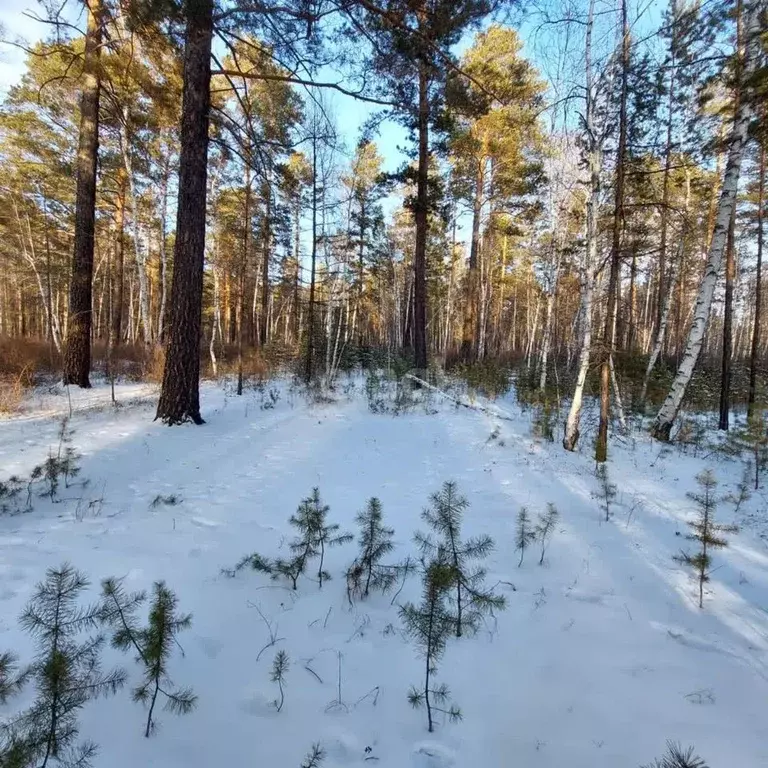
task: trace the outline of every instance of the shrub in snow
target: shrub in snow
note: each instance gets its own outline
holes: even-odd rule
[[[725,496],[724,500],[733,504],[734,510],[734,514],[738,514],[739,511],[744,504],[749,501],[752,495],[751,493],[752,463],[748,460],[745,464],[741,479],[736,486],[736,491]]]
[[[543,565],[545,553],[559,517],[559,513],[554,504],[548,503],[547,508],[547,512],[543,514],[539,514],[538,523],[535,529],[535,535],[539,540],[541,547],[541,551],[539,565]]]
[[[288,670],[290,662],[287,654],[283,649],[277,652],[273,662],[270,674],[270,678],[272,682],[277,684],[279,692],[279,699],[276,699],[273,703],[277,711],[280,712],[284,704],[284,694],[285,676]]]
[[[197,698],[189,688],[175,689],[168,673],[168,664],[173,648],[179,644],[176,637],[179,632],[191,626],[191,614],[177,614],[177,596],[161,581],[154,584],[149,610],[148,623],[143,627],[138,624],[135,611],[147,600],[145,592],[126,593],[120,579],[109,578],[102,583],[103,602],[100,613],[100,620],[114,629],[112,640],[113,646],[124,651],[136,651],[136,660],[142,668],[143,682],[132,691],[134,700],[149,706],[144,736],[148,738],[155,726],[154,711],[159,696],[165,700],[164,710],[176,714],[186,714],[194,708]]]
[[[435,685],[434,680],[438,663],[444,651],[448,637],[455,631],[456,617],[447,607],[448,596],[455,587],[456,582],[454,568],[445,560],[437,559],[425,565],[423,577],[423,599],[418,607],[409,602],[400,608],[400,616],[407,632],[424,658],[425,665],[424,682],[418,687],[412,686],[407,698],[414,708],[426,707],[428,730],[434,731],[434,712],[446,713],[451,720],[461,720],[461,710],[449,703],[450,693],[445,684]]]
[[[664,756],[643,767],[644,768],[709,768],[704,760],[695,754],[692,747],[684,749],[678,744],[671,741],[667,743],[667,751]]]
[[[394,549],[393,540],[394,530],[383,525],[381,502],[373,496],[368,502],[365,509],[355,517],[360,529],[358,536],[360,551],[357,557],[348,569],[346,574],[348,598],[351,604],[354,599],[365,599],[372,589],[387,593],[396,583],[400,566],[382,564],[381,560]]]
[[[496,609],[502,609],[506,606],[505,598],[494,593],[492,589],[485,586],[486,570],[472,562],[486,558],[495,547],[491,536],[479,536],[462,541],[461,527],[464,511],[468,506],[467,498],[459,494],[455,482],[446,482],[440,491],[431,496],[429,507],[423,511],[422,518],[432,530],[436,538],[416,532],[415,540],[424,556],[429,559],[447,563],[453,578],[451,593],[455,602],[456,636],[461,637],[465,627],[475,631],[482,616]]]
[[[699,551],[694,554],[683,552],[674,558],[678,562],[692,568],[695,572],[699,588],[699,607],[703,609],[703,586],[709,579],[711,560],[710,550],[727,547],[728,543],[721,534],[737,532],[738,528],[732,525],[715,524],[714,517],[717,505],[716,489],[717,482],[711,470],[705,470],[696,477],[701,492],[687,494],[698,506],[698,518],[688,523],[694,532],[686,536],[686,539],[699,542]]]
[[[117,668],[105,674],[101,672],[100,657],[104,636],[97,634],[80,640],[81,633],[97,627],[100,611],[99,606],[80,606],[78,597],[88,585],[86,577],[68,564],[48,570],[44,581],[39,584],[20,618],[21,626],[35,637],[37,642],[37,655],[29,670],[29,675],[36,688],[36,697],[30,708],[14,719],[6,733],[7,750],[10,755],[3,764],[43,768],[50,764],[87,766],[96,752],[96,746],[88,741],[77,745],[79,711],[91,698],[116,692],[125,682],[125,673]]]
[[[554,432],[556,421],[556,412],[552,405],[546,401],[537,407],[535,411],[532,426],[533,435],[549,442],[554,442],[555,437]]]
[[[611,514],[611,507],[617,495],[617,488],[615,484],[610,481],[607,465],[606,463],[599,463],[596,470],[596,475],[598,479],[598,491],[596,495],[605,511],[605,518],[606,522],[610,520]]]
[[[516,533],[515,542],[517,550],[520,550],[520,559],[518,563],[518,567],[522,567],[526,548],[532,544],[536,539],[537,534],[527,509],[524,505],[518,513],[517,518]]]
[[[0,481],[0,513],[11,513],[18,512],[18,499],[24,487],[24,481],[17,476],[13,475],[5,481]]]

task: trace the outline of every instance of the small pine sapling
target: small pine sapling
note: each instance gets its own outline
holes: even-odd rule
[[[521,567],[523,563],[525,550],[529,546],[536,540],[537,533],[534,527],[527,508],[522,506],[517,516],[517,520],[516,537],[515,541],[517,550],[520,550],[520,559],[517,567]]]
[[[455,577],[452,566],[444,561],[435,560],[425,566],[423,578],[424,591],[421,605],[406,604],[400,608],[400,615],[408,635],[412,638],[425,661],[425,674],[423,686],[411,688],[408,695],[409,703],[415,708],[426,707],[429,733],[434,731],[434,712],[444,713],[453,721],[461,719],[461,711],[452,704],[449,705],[450,693],[445,683],[434,687],[433,677],[437,670],[437,664],[443,654],[448,637],[452,634],[456,625],[456,618],[447,608],[446,603],[450,592],[454,589]]]
[[[173,646],[179,644],[175,635],[191,626],[191,614],[180,615],[176,612],[178,601],[176,596],[162,581],[154,583],[147,627],[140,627],[135,612],[147,600],[146,592],[125,593],[121,579],[107,579],[102,584],[103,601],[100,616],[103,622],[113,627],[114,631],[112,642],[113,646],[124,651],[133,649],[136,653],[136,659],[143,668],[143,682],[133,690],[134,701],[149,705],[144,737],[149,737],[155,726],[153,717],[158,696],[162,695],[165,700],[164,710],[176,714],[186,714],[194,708],[197,698],[190,688],[174,690],[167,669]]]
[[[97,626],[100,613],[99,606],[82,606],[77,603],[81,593],[89,585],[85,576],[68,564],[48,570],[44,581],[39,584],[20,618],[20,625],[37,639],[38,655],[29,669],[29,675],[36,687],[37,695],[31,707],[16,722],[18,744],[23,744],[35,766],[44,768],[51,760],[84,767],[96,753],[96,746],[89,742],[74,746],[78,733],[78,713],[87,702],[96,697],[115,693],[125,683],[125,673],[118,668],[104,675],[101,670],[100,655],[104,640],[103,635],[95,635],[79,642],[78,635]]]
[[[535,534],[539,541],[541,546],[541,552],[539,565],[543,565],[546,550],[549,542],[554,532],[555,527],[559,518],[559,514],[554,504],[548,502],[546,514],[539,514],[538,523],[535,530]]]
[[[319,552],[318,582],[321,589],[324,581],[331,578],[329,573],[324,570],[324,560],[326,548],[331,548],[352,541],[354,537],[350,532],[339,533],[340,524],[330,524],[326,522],[329,506],[322,503],[319,494],[319,489],[314,487],[311,496],[304,500],[303,504],[309,504],[310,514],[314,522],[315,549]]]
[[[65,416],[62,420],[58,431],[59,443],[56,459],[59,471],[59,473],[64,477],[65,487],[69,487],[69,481],[78,475],[80,471],[78,464],[81,455],[71,446],[73,431],[69,426],[69,417]]]
[[[750,454],[754,472],[754,487],[756,491],[759,487],[760,475],[768,466],[768,430],[765,415],[762,409],[756,409],[748,419],[744,427],[729,434],[729,439],[736,451],[745,451]]]
[[[21,492],[24,486],[23,481],[18,477],[14,475],[4,481],[0,482],[0,513],[9,513],[17,511],[17,499]]]
[[[461,529],[464,511],[468,506],[467,498],[459,493],[455,482],[446,482],[440,491],[430,496],[430,506],[422,512],[422,518],[439,538],[435,540],[429,535],[418,533],[414,537],[423,555],[432,560],[445,559],[454,574],[453,594],[456,607],[456,636],[461,637],[465,627],[475,631],[482,616],[504,608],[506,604],[505,598],[484,585],[487,570],[471,563],[485,558],[492,552],[494,545],[492,538],[487,535],[462,540]]]
[[[358,539],[360,546],[360,553],[347,571],[347,590],[350,604],[354,597],[365,599],[372,589],[387,593],[397,581],[398,566],[394,565],[388,566],[381,563],[382,559],[394,549],[393,541],[394,529],[384,526],[382,520],[382,508],[379,499],[372,497],[368,502],[366,508],[356,516],[356,521],[360,528]]]
[[[685,536],[689,540],[699,542],[700,550],[694,554],[683,552],[674,558],[678,562],[694,569],[699,587],[699,607],[703,609],[703,586],[709,580],[711,561],[710,550],[727,547],[729,543],[721,534],[738,532],[737,526],[717,524],[714,519],[717,503],[716,490],[717,482],[711,470],[705,470],[696,477],[701,492],[687,494],[698,506],[698,518],[688,523],[694,532]]]
[[[683,749],[681,745],[668,740],[666,755],[641,768],[708,768],[707,764],[702,758],[695,754],[694,749],[690,747]]]
[[[270,676],[271,681],[277,684],[279,692],[279,699],[276,699],[273,703],[278,713],[282,710],[284,703],[284,687],[286,682],[285,677],[287,673],[290,663],[287,653],[283,650],[279,650],[275,656],[271,669]]]
[[[308,752],[301,764],[300,768],[320,768],[325,758],[325,752],[318,743],[313,744],[309,753]]]
[[[611,507],[617,495],[617,488],[615,484],[610,481],[607,464],[601,462],[597,467],[596,473],[599,483],[599,489],[597,495],[603,506],[605,511],[605,517],[606,523],[611,519]]]
[[[741,479],[736,486],[736,491],[725,496],[723,500],[732,503],[734,514],[738,514],[742,506],[751,499],[752,463],[749,461],[745,463]]]

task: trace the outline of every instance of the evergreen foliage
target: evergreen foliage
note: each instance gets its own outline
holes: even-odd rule
[[[384,526],[383,522],[381,502],[373,496],[368,502],[365,509],[358,514],[355,519],[360,529],[358,536],[360,551],[357,557],[347,570],[347,591],[350,602],[355,598],[365,599],[369,594],[371,589],[387,593],[396,582],[399,569],[398,565],[384,565],[380,561],[394,549],[393,539],[394,529]]]
[[[20,691],[26,680],[26,676],[24,672],[19,670],[17,656],[10,652],[4,652],[0,654],[0,705],[4,705],[14,695]]]
[[[321,746],[317,743],[312,745],[310,752],[305,757],[305,758],[301,764],[300,768],[320,768],[325,757],[325,753]]]
[[[709,579],[711,560],[710,550],[727,547],[728,541],[721,534],[738,532],[737,526],[717,524],[714,519],[717,503],[716,492],[717,482],[711,470],[706,470],[695,477],[701,492],[688,494],[698,507],[698,518],[688,523],[694,532],[685,536],[689,540],[699,542],[700,550],[694,554],[683,552],[674,558],[678,562],[692,568],[696,574],[699,587],[699,607],[703,609],[703,586]]]
[[[522,567],[526,548],[532,544],[536,539],[537,534],[527,509],[524,505],[518,513],[517,518],[516,536],[515,541],[517,550],[520,550],[520,558],[518,563],[518,567]]]
[[[279,650],[275,656],[271,669],[270,678],[272,682],[278,684],[279,698],[273,702],[275,707],[278,712],[282,710],[284,703],[284,694],[285,676],[288,670],[290,663],[287,653],[283,650]]]
[[[734,449],[739,452],[747,452],[751,457],[751,463],[754,470],[754,486],[755,490],[759,489],[761,475],[768,467],[768,427],[766,423],[765,415],[763,409],[755,409],[742,428],[729,432],[729,442]]]
[[[752,470],[752,463],[748,461],[745,463],[741,479],[737,484],[735,493],[729,494],[723,499],[733,504],[734,510],[734,514],[738,514],[741,508],[752,496],[750,488],[751,484]]]
[[[24,481],[14,474],[5,481],[0,481],[0,513],[9,513],[18,511],[18,498],[22,491],[24,486]]]
[[[547,508],[547,512],[543,514],[539,514],[539,520],[535,530],[535,534],[541,545],[541,552],[539,565],[543,564],[546,550],[560,515],[554,504],[548,503]]]
[[[607,465],[604,462],[597,465],[596,475],[599,483],[599,489],[597,495],[605,511],[605,518],[606,522],[610,520],[611,516],[611,507],[617,495],[617,488],[615,484],[610,481]]]
[[[103,602],[100,615],[102,621],[113,628],[112,645],[120,650],[136,652],[136,661],[142,666],[143,682],[133,690],[133,700],[149,706],[144,737],[148,737],[155,727],[154,712],[158,697],[162,695],[165,700],[164,710],[174,714],[186,714],[194,708],[197,698],[190,688],[175,689],[168,673],[168,663],[174,646],[178,644],[176,636],[181,631],[191,626],[191,614],[177,614],[177,597],[161,580],[153,585],[147,626],[140,626],[135,611],[147,600],[145,592],[126,593],[120,579],[109,578],[102,582]]]
[[[17,765],[33,764],[42,768],[53,762],[63,765],[88,766],[96,751],[96,746],[88,741],[77,745],[79,711],[91,698],[115,693],[125,683],[125,673],[118,669],[103,674],[99,659],[104,640],[103,635],[98,634],[79,640],[81,633],[97,628],[100,612],[99,606],[80,606],[79,598],[89,581],[69,564],[48,570],[44,581],[39,584],[20,618],[21,626],[36,638],[38,649],[37,657],[28,670],[36,689],[36,697],[31,707],[14,721],[8,734],[9,750],[19,760],[23,755],[30,762]]]
[[[456,635],[461,637],[465,628],[475,630],[482,616],[496,609],[502,609],[506,606],[505,598],[494,593],[492,589],[485,586],[486,570],[472,562],[484,559],[492,552],[494,545],[492,538],[487,535],[462,540],[461,528],[464,512],[468,506],[468,500],[458,492],[456,482],[444,482],[442,489],[430,497],[430,506],[422,512],[422,518],[435,535],[418,533],[414,537],[422,552],[428,559],[447,563],[453,574],[453,599],[455,603]]]
[[[667,751],[663,757],[652,762],[642,768],[708,768],[707,764],[702,758],[695,754],[694,749],[691,747],[684,749],[677,743],[670,741],[667,744]]]
[[[454,632],[458,619],[448,608],[447,604],[450,593],[454,590],[456,581],[454,567],[445,560],[438,559],[424,565],[423,582],[423,599],[418,607],[409,602],[400,608],[400,616],[407,632],[425,659],[425,673],[423,685],[411,688],[408,695],[409,702],[415,708],[426,707],[429,733],[434,731],[434,712],[443,712],[452,720],[461,720],[461,711],[450,702],[450,692],[445,683],[435,686],[433,678],[437,670],[437,665],[444,651],[448,637]]]

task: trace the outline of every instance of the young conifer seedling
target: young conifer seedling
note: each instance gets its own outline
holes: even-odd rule
[[[734,513],[737,514],[741,508],[752,497],[751,489],[752,463],[749,461],[745,463],[741,479],[737,484],[735,492],[727,495],[724,500],[732,504]]]
[[[738,532],[737,526],[717,524],[714,519],[717,505],[716,489],[717,482],[711,470],[705,470],[696,477],[701,492],[688,494],[698,507],[697,519],[688,523],[694,532],[685,536],[689,540],[698,542],[700,549],[694,554],[683,552],[674,558],[678,562],[692,568],[695,572],[699,588],[699,607],[703,609],[703,592],[704,584],[709,581],[712,549],[728,547],[728,542],[721,534]]]
[[[516,549],[520,550],[520,559],[517,567],[521,567],[523,563],[525,550],[529,546],[535,541],[537,534],[527,509],[524,505],[518,513],[517,518],[516,536],[515,540],[516,544]]]
[[[4,652],[0,654],[0,705],[6,704],[10,698],[22,689],[27,678],[27,674],[19,669],[17,656],[10,652]]]
[[[318,743],[312,745],[310,752],[305,757],[299,768],[320,768],[325,758],[325,752]]]
[[[417,606],[408,603],[400,608],[400,616],[407,632],[425,659],[425,673],[423,685],[411,688],[408,695],[409,703],[415,708],[426,707],[429,733],[434,731],[434,712],[445,713],[452,721],[461,719],[461,710],[449,703],[450,693],[445,683],[435,686],[433,678],[437,670],[437,664],[443,654],[448,637],[454,632],[457,618],[447,609],[448,594],[455,588],[455,574],[452,566],[444,560],[436,560],[424,565],[423,586],[424,590],[421,605]]]
[[[330,575],[324,568],[325,550],[352,541],[354,537],[350,532],[339,533],[340,525],[327,523],[327,514],[329,510],[329,506],[322,503],[319,494],[319,490],[316,486],[309,497],[301,503],[309,506],[311,519],[313,519],[313,533],[315,540],[315,548],[319,553],[318,582],[321,589],[324,580],[330,580]]]
[[[535,534],[539,541],[541,546],[541,552],[539,565],[543,565],[546,550],[560,515],[554,504],[548,502],[546,514],[539,514],[538,523],[535,530]]]
[[[197,698],[190,688],[174,689],[167,668],[172,651],[178,643],[176,637],[179,632],[191,626],[191,614],[177,614],[178,597],[161,581],[154,584],[150,603],[148,623],[145,627],[140,626],[136,617],[136,610],[148,599],[145,592],[126,593],[120,579],[107,579],[102,584],[103,603],[100,616],[102,621],[114,628],[112,646],[124,651],[135,650],[137,662],[143,667],[143,682],[133,690],[133,700],[149,706],[144,737],[149,737],[155,726],[154,711],[159,695],[165,699],[164,709],[174,714],[186,714],[194,708]]]
[[[17,748],[29,756],[32,765],[43,768],[54,761],[66,765],[88,766],[96,751],[96,747],[91,741],[75,745],[78,734],[78,713],[90,699],[115,693],[125,682],[125,673],[119,669],[103,674],[99,658],[105,637],[97,634],[81,640],[79,635],[96,627],[99,616],[99,606],[79,606],[80,595],[88,585],[86,577],[68,564],[48,570],[44,581],[39,584],[20,618],[20,625],[36,638],[38,647],[36,659],[29,669],[29,674],[36,687],[36,697],[31,707],[15,722]]]
[[[695,753],[692,747],[684,749],[677,743],[670,741],[667,744],[667,751],[663,757],[642,768],[709,768],[704,760]]]
[[[598,479],[599,485],[598,497],[604,507],[605,513],[605,521],[608,522],[611,517],[611,506],[617,494],[617,488],[615,484],[610,481],[607,465],[606,463],[600,463],[597,468],[596,475]]]
[[[756,491],[759,487],[760,477],[768,466],[768,427],[763,409],[756,409],[748,419],[745,426],[729,433],[729,440],[733,445],[734,449],[739,452],[746,451],[751,457],[751,462],[754,473],[754,487]]]
[[[399,569],[397,565],[384,565],[380,561],[393,550],[394,545],[392,541],[394,530],[383,525],[381,502],[373,496],[368,502],[365,509],[356,516],[356,521],[361,529],[358,538],[360,545],[360,553],[347,571],[347,590],[350,603],[356,598],[365,599],[369,594],[371,589],[386,593],[396,584]]]
[[[279,698],[273,702],[278,713],[282,710],[284,703],[284,694],[285,678],[290,664],[288,654],[283,650],[279,650],[274,658],[270,674],[270,678],[272,682],[277,684],[279,692]]]
[[[493,551],[494,543],[490,536],[484,535],[462,541],[461,528],[464,510],[468,507],[468,500],[459,493],[455,482],[446,482],[440,491],[430,497],[430,506],[422,512],[422,518],[438,538],[418,533],[414,537],[424,556],[433,560],[445,559],[454,576],[452,593],[456,608],[456,636],[461,637],[465,628],[476,629],[482,616],[504,608],[506,604],[505,598],[495,593],[484,585],[487,570],[472,563],[485,558]]]

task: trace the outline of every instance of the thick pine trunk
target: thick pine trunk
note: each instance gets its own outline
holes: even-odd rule
[[[668,395],[659,412],[651,429],[652,436],[665,441],[669,439],[672,426],[680,408],[702,347],[714,293],[720,271],[727,242],[729,225],[736,202],[743,153],[748,137],[748,129],[753,113],[752,99],[741,97],[735,114],[729,142],[728,158],[704,274],[699,289],[694,309],[693,319],[682,360]],[[742,83],[749,83],[758,57],[759,3],[751,3],[746,16],[745,31],[747,42]]]
[[[263,237],[262,272],[261,312],[260,335],[260,346],[264,347],[267,343],[269,337],[268,318],[268,312],[270,296],[269,273],[271,234],[271,185],[268,179],[266,183],[265,208],[265,213]]]
[[[156,416],[168,424],[178,424],[189,420],[197,424],[203,423],[200,413],[199,394],[200,347],[206,213],[208,126],[210,104],[211,50],[213,22],[213,0],[188,0],[186,5],[187,19],[185,47],[178,204],[167,350],[161,393]]]
[[[92,305],[92,291],[94,251],[95,208],[98,147],[100,80],[99,70],[102,30],[102,0],[89,0],[83,72],[83,84],[80,103],[81,114],[78,147],[74,242],[66,346],[64,358],[64,382],[86,388],[90,387]]]
[[[480,230],[484,183],[483,162],[478,160],[475,178],[475,183],[470,251],[467,280],[467,289],[461,353],[462,359],[467,362],[471,361],[477,358],[479,335],[478,307],[479,301],[479,274]]]
[[[419,68],[419,91],[418,124],[419,152],[417,179],[417,192],[415,212],[414,292],[413,315],[413,337],[416,369],[426,370],[427,364],[426,319],[427,315],[426,304],[426,253],[428,218],[428,177],[429,167],[428,130],[429,120],[428,77],[426,64],[422,62]]]

